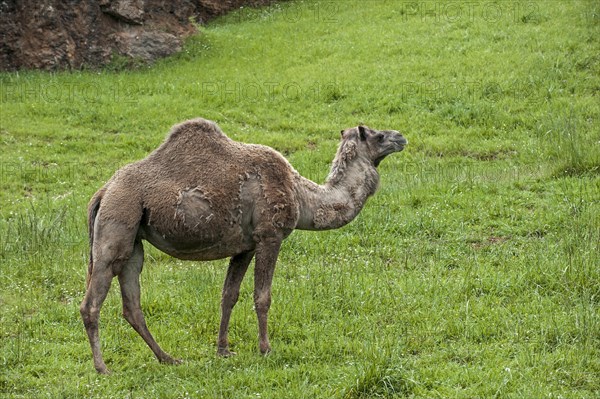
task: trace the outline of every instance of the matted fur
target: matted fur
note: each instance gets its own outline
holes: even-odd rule
[[[239,186],[251,175],[261,181],[264,192],[264,201],[272,205],[276,211],[271,220],[279,228],[294,229],[297,217],[297,206],[293,200],[293,179],[296,172],[280,154],[269,147],[239,143],[230,139],[212,122],[202,119],[195,119],[175,126],[162,144],[145,159],[127,166],[116,173],[106,187],[99,218],[117,220],[133,227],[140,223],[142,212],[146,212],[147,222],[164,235],[173,234],[183,228],[184,221],[176,211],[183,190],[198,189],[211,204],[211,208],[222,222],[229,224],[239,202]]]

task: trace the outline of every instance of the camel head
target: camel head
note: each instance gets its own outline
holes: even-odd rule
[[[369,159],[376,168],[383,159],[392,153],[402,151],[408,142],[398,131],[390,130],[382,130],[380,131],[372,129],[366,126],[361,125],[341,131],[342,140],[350,140],[355,141],[358,154]]]

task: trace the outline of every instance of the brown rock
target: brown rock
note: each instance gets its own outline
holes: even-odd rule
[[[131,30],[116,33],[112,36],[116,44],[116,48],[120,54],[136,59],[140,59],[146,61],[150,61],[173,54],[181,50],[181,40],[173,34],[157,31],[148,31],[141,29],[129,29]]]
[[[156,0],[1,0],[0,8],[0,70],[33,69],[79,69],[85,67],[98,67],[109,63],[114,53],[150,62],[180,50],[183,38],[197,31],[191,19],[202,23],[236,8],[249,5],[253,6],[270,4],[274,0],[174,0],[170,1]]]
[[[127,23],[141,25],[143,22],[144,8],[144,4],[143,0],[104,0],[99,2],[101,10],[110,15]]]

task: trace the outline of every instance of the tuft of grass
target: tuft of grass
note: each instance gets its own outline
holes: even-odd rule
[[[572,108],[568,114],[563,113],[557,117],[548,117],[548,127],[539,126],[538,130],[541,128],[548,129],[541,135],[545,141],[544,145],[547,149],[547,154],[556,164],[552,174],[554,177],[593,175],[600,173],[600,135],[590,124],[589,120],[585,121],[576,115]],[[587,129],[592,129],[586,133]]]
[[[102,68],[106,71],[118,73],[119,72],[125,72],[130,70],[134,70],[149,66],[148,62],[147,62],[140,58],[134,58],[118,54],[119,53],[113,53],[109,63]]]
[[[355,384],[345,391],[342,396],[345,399],[380,398],[403,397],[408,397],[412,395],[414,382],[408,381],[400,369],[389,360],[380,358],[372,362],[363,363],[359,367],[359,373],[356,379]]]

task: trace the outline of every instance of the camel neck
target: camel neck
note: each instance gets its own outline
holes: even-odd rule
[[[349,162],[338,162],[340,158],[336,157],[327,181],[323,184],[319,185],[299,175],[297,177],[296,192],[300,209],[300,218],[295,228],[305,230],[326,230],[342,227],[354,219],[362,209],[368,198],[376,191],[379,180],[379,176],[376,169],[369,161],[357,158]]]

